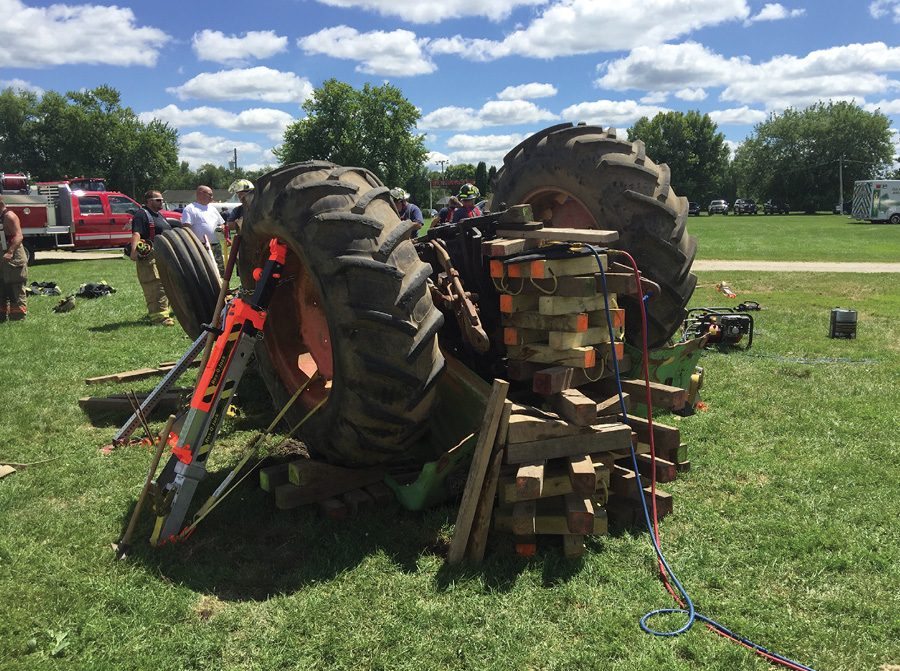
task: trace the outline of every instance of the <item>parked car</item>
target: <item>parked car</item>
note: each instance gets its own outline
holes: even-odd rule
[[[789,214],[789,204],[775,201],[771,199],[764,204],[763,208],[764,214],[768,215],[771,214]]]
[[[694,202],[689,202],[689,206],[688,213],[689,216],[700,216],[700,207],[698,203]]]
[[[716,214],[721,214],[728,215],[729,210],[729,206],[727,201],[720,199],[711,201],[708,207],[708,213],[710,216]]]
[[[737,199],[734,204],[733,211],[736,215],[747,214],[757,214],[758,208],[754,200],[750,199]]]
[[[841,214],[842,210],[844,215],[850,215],[852,211],[852,201],[844,201],[843,204],[837,202],[833,207],[833,214]]]

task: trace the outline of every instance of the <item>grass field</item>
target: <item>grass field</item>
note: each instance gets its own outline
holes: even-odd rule
[[[647,532],[641,528],[612,528],[609,536],[591,540],[584,560],[567,563],[555,545],[542,545],[532,560],[517,559],[496,539],[482,567],[447,567],[442,557],[457,509],[450,504],[419,513],[390,509],[336,528],[305,510],[279,511],[255,485],[245,485],[211,515],[185,544],[154,550],[145,545],[150,519],[141,519],[130,559],[116,563],[109,547],[126,525],[150,461],[147,450],[132,446],[102,457],[97,448],[109,442],[121,419],[95,426],[75,403],[79,397],[123,391],[120,385],[85,386],[84,378],[176,360],[189,345],[180,329],[148,326],[132,263],[123,260],[41,261],[31,269],[31,281],[57,281],[68,294],[84,282],[105,279],[119,290],[112,296],[80,303],[71,314],[52,314],[57,298],[31,297],[25,323],[0,325],[0,462],[52,460],[0,479],[0,669],[484,669],[743,670],[768,668],[767,662],[698,626],[676,639],[643,634],[637,624],[644,612],[673,605],[657,577]],[[820,670],[860,670],[900,663],[900,458],[897,451],[900,362],[897,275],[729,273],[726,279],[738,298],[727,302],[713,287],[724,275],[703,273],[692,306],[759,301],[753,350],[705,355],[704,413],[676,421],[689,447],[692,469],[664,488],[675,497],[675,513],[660,523],[663,550],[701,612],[769,649]],[[775,217],[690,219],[689,229],[700,237],[701,258],[740,258],[768,223],[799,249],[829,233],[816,260],[831,260],[861,226],[818,223],[810,236],[807,217]],[[244,442],[273,416],[258,382],[243,386],[239,417],[228,421],[214,457],[207,492],[224,476]],[[857,340],[828,339],[829,311],[836,306],[859,310]],[[681,625],[674,618],[651,623],[659,629]],[[898,244],[892,226],[876,230]],[[139,391],[153,388],[151,381],[133,385]]]

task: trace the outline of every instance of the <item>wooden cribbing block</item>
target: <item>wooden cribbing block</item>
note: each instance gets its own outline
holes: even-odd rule
[[[606,329],[608,323],[605,309],[600,309],[588,312],[588,327],[601,327]],[[624,309],[614,307],[615,302],[611,301],[610,316],[612,319],[614,329],[622,329],[625,325],[625,313]],[[619,332],[614,333],[618,336]]]
[[[362,489],[355,489],[341,494],[340,498],[347,507],[349,517],[355,517],[360,513],[372,510],[375,506],[374,499]]]
[[[275,488],[289,482],[288,464],[284,463],[262,468],[260,471],[260,488],[265,491],[270,492],[274,492]]]
[[[514,406],[513,413],[510,418],[507,442],[513,444],[577,435],[584,435],[592,432],[591,428],[576,425],[562,420],[555,414],[543,412],[535,408],[526,409],[522,406]]]
[[[594,508],[589,496],[587,498],[574,494],[567,494],[563,496],[564,512],[566,519],[568,531],[574,534],[588,534],[593,530],[594,516]]]
[[[663,409],[673,411],[682,409],[686,401],[686,391],[678,387],[654,382],[650,382],[650,398],[654,408]],[[646,403],[646,388],[644,380],[621,378],[622,390],[631,393],[637,403]],[[616,392],[615,380],[605,380],[598,383],[598,387],[612,395]]]
[[[681,473],[690,471],[690,460],[685,460],[680,462],[675,462],[676,470],[677,472]]]
[[[641,275],[641,295],[651,295],[651,301],[660,295],[660,286],[656,283]],[[615,262],[609,265],[609,270],[613,273],[629,274],[633,279],[634,271],[630,266],[621,263]],[[608,291],[613,292],[609,288]],[[619,293],[626,293],[624,292],[616,292]]]
[[[535,370],[528,376],[533,380],[532,387],[534,392],[544,395],[549,395],[558,393],[568,389],[578,388],[596,381],[600,378],[613,373],[602,363],[591,368],[585,369],[562,366],[548,367],[534,364]]]
[[[323,487],[331,487],[339,490],[329,496],[334,496],[384,479],[385,472],[383,468],[379,466],[359,469],[340,467],[312,459],[302,459],[289,463],[289,478],[291,483],[298,486]]]
[[[504,344],[508,346],[514,346],[535,343],[546,342],[548,335],[546,331],[513,327],[504,327]]]
[[[514,548],[517,556],[524,558],[528,558],[532,556],[536,553],[536,546],[537,540],[535,534],[528,534],[530,535],[514,536]]]
[[[589,328],[589,319],[587,313],[558,315],[542,315],[536,311],[532,312],[527,311],[501,315],[501,324],[505,326],[550,331],[555,330],[569,332],[583,332]]]
[[[535,260],[528,262],[501,264],[500,274],[495,274],[495,261],[490,262],[491,277],[503,277],[503,270],[510,278],[523,277],[527,278],[544,279],[562,276],[582,275],[596,271],[598,267],[596,258],[592,254],[568,258]],[[606,266],[606,255],[600,254],[601,262]]]
[[[376,507],[381,507],[389,504],[395,501],[395,493],[383,482],[377,482],[370,485],[366,485],[363,490],[372,497]]]
[[[563,365],[581,368],[591,368],[596,365],[597,357],[594,347],[577,347],[566,350],[555,350],[546,345],[538,343],[517,346],[508,346],[507,355],[510,360],[521,360],[556,365]]]
[[[549,316],[596,311],[603,313],[605,322],[605,301],[603,295],[595,295],[591,297],[571,297],[555,295],[551,296],[522,296],[522,298],[537,298],[537,310],[540,314]]]
[[[643,508],[639,501],[623,498],[613,498],[606,504],[605,508],[610,522],[618,526],[642,526],[645,522]]]
[[[467,550],[467,558],[474,563],[479,563],[483,560],[488,536],[503,457],[502,449],[497,449],[486,474],[481,496],[478,503]]]
[[[563,553],[566,559],[576,559],[582,557],[586,551],[584,535],[567,534],[562,536],[563,544]]]
[[[536,500],[523,500],[514,504],[510,513],[510,526],[509,530],[514,534],[519,535],[526,535],[538,533],[535,528],[535,519],[537,511]]]
[[[531,518],[516,516],[514,509],[498,508],[494,515],[494,526],[497,531],[509,533],[514,533],[514,519],[523,527],[533,523],[534,534],[561,535],[566,535],[570,534],[567,517],[561,507],[558,499],[547,499],[550,503],[548,508],[538,508],[535,515]],[[607,533],[607,520],[605,508],[595,508],[592,527],[588,535],[603,535]]]
[[[630,445],[631,431],[628,426],[621,424],[611,424],[609,425],[595,426],[592,432],[581,435],[528,442],[515,444],[511,443],[507,446],[506,459],[507,463],[531,463],[544,459],[574,456],[590,453],[628,449]]]
[[[536,248],[540,245],[540,241],[536,239],[496,239],[482,243],[482,254],[491,257],[503,257],[519,253],[523,251]]]
[[[541,299],[537,296],[525,295],[520,295],[500,294],[500,309],[502,313],[510,313],[530,311],[532,312],[538,310],[538,304]]]
[[[542,460],[538,462],[520,465],[515,477],[516,487],[516,499],[520,501],[540,498],[543,487],[544,481],[546,462]]]
[[[671,461],[679,461],[682,459],[672,459],[672,449],[677,451],[681,444],[680,429],[654,421],[653,428],[654,447],[660,456]],[[634,415],[628,415],[628,424],[637,435],[638,441],[649,445],[650,432],[648,420]]]
[[[638,295],[637,284],[633,273],[608,272],[606,275],[606,284],[607,292],[613,294],[634,295]],[[601,281],[598,281],[598,292],[602,287]],[[613,268],[617,264],[612,264]]]
[[[641,477],[639,486],[638,479],[630,466],[627,467],[616,464],[610,471],[610,490],[617,495],[633,498],[637,498],[639,489],[649,484],[649,479]]]
[[[626,412],[630,412],[633,408],[633,403],[629,394],[623,392],[621,400],[617,394],[607,399],[603,400],[597,402],[597,413],[598,417],[617,415],[622,412],[622,403],[624,402]],[[595,398],[589,390],[583,390],[583,393],[592,398]]]
[[[582,496],[590,496],[597,488],[597,473],[590,455],[568,457],[565,461],[573,493]]]
[[[495,379],[490,397],[487,402],[484,416],[474,452],[449,548],[447,561],[451,564],[459,563],[463,559],[467,547],[478,502],[494,448],[497,432],[502,416],[509,383],[500,379]]]
[[[565,228],[546,227],[536,230],[497,230],[498,237],[511,238],[533,238],[545,241],[577,242],[592,243],[602,245],[617,241],[619,237],[619,232],[611,230]],[[606,257],[601,252],[601,258]]]
[[[593,327],[581,332],[550,331],[546,336],[546,341],[552,349],[563,350],[572,348],[610,342],[609,331],[606,327]]]
[[[321,500],[316,503],[316,507],[319,514],[324,518],[334,520],[345,520],[348,516],[348,507],[341,499],[331,497]]]
[[[564,465],[563,460],[551,460],[548,465],[545,472],[540,498],[547,498],[574,493],[572,480]],[[512,476],[501,476],[498,487],[499,501],[501,506],[508,507],[521,500],[518,496],[516,478]],[[578,492],[582,496],[608,490],[610,473],[610,468],[602,463],[595,462],[595,477],[596,489],[590,493]],[[614,464],[611,460],[610,466]]]
[[[577,276],[563,276],[546,279],[524,278],[507,278],[507,288],[510,293],[517,294],[525,294],[543,296],[548,295],[582,297],[591,297],[599,293],[597,281],[594,275],[581,275]]]
[[[548,395],[544,397],[548,404],[564,419],[576,425],[583,426],[591,426],[597,423],[597,403],[576,389],[567,389],[556,394]]]
[[[655,461],[655,468],[656,482],[663,483],[674,481],[677,475],[675,463],[658,457],[654,458],[649,455],[637,455],[637,460],[639,471],[643,477],[651,478],[654,461]]]

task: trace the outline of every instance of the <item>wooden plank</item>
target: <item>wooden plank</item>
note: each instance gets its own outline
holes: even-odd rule
[[[548,395],[558,393],[568,389],[578,388],[596,381],[602,377],[611,375],[612,371],[608,369],[602,363],[591,368],[584,369],[565,366],[546,367],[540,368],[538,364],[531,375],[533,391],[543,395]]]
[[[522,298],[537,298],[537,310],[539,314],[551,316],[596,311],[602,311],[605,321],[605,301],[603,295],[596,295],[588,297],[555,296],[526,296]]]
[[[586,550],[584,535],[567,534],[562,536],[563,544],[563,553],[566,559],[577,559],[581,557],[585,554]]]
[[[597,413],[598,417],[616,415],[622,413],[622,404],[624,403],[626,413],[633,409],[633,404],[631,397],[628,393],[623,393],[621,400],[617,394],[597,403]],[[592,398],[594,398],[589,391],[584,391],[585,394]]]
[[[680,473],[689,472],[690,470],[690,460],[683,460],[685,461],[675,462],[676,471]]]
[[[542,297],[527,295],[521,295],[501,294],[499,298],[500,302],[500,309],[502,313],[509,313],[524,312],[528,311],[532,312],[538,309],[538,304]]]
[[[672,461],[677,461],[681,459],[672,459],[671,450],[677,451],[681,443],[680,432],[678,428],[670,426],[654,421],[653,428],[654,445],[659,455]],[[628,424],[637,435],[639,442],[649,444],[650,433],[648,420],[631,414],[628,417]]]
[[[509,383],[497,378],[493,384],[491,394],[487,402],[484,416],[470,467],[469,472],[448,553],[448,563],[453,564],[459,563],[463,558],[467,547],[479,497],[483,486],[485,476],[491,456],[504,406]]]
[[[536,533],[535,524],[535,520],[537,508],[535,500],[524,500],[514,504],[511,510],[510,517],[510,525],[509,530],[516,535],[527,535]]]
[[[514,360],[520,360],[557,365],[563,365],[581,368],[593,368],[596,364],[597,356],[594,347],[578,347],[565,350],[556,350],[539,343],[534,343],[526,345],[507,347],[507,358]]]
[[[575,456],[566,458],[566,464],[573,493],[583,496],[588,496],[594,492],[597,488],[597,473],[590,454],[589,455]]]
[[[284,463],[262,468],[260,471],[260,488],[265,491],[270,492],[274,492],[275,488],[289,482],[288,464]]]
[[[534,534],[518,536],[514,536],[514,547],[516,555],[522,558],[528,558],[532,556],[536,553],[536,544],[537,540]]]
[[[592,432],[591,428],[577,425],[561,420],[558,416],[538,410],[534,408],[527,414],[521,414],[517,412],[510,417],[508,438],[507,443],[512,444],[577,435],[582,435]]]
[[[118,397],[84,397],[78,399],[78,406],[87,411],[122,412],[133,412],[133,408],[128,399],[122,395]],[[151,412],[153,414],[162,411],[171,411],[177,409],[181,401],[181,395],[178,391],[174,393],[170,391],[160,395],[155,406]],[[137,393],[138,400],[142,402],[148,394]]]
[[[633,295],[638,295],[637,284],[633,273],[606,272],[606,284],[607,292],[612,294]],[[602,291],[602,283],[598,282],[598,286]]]
[[[489,241],[482,242],[482,254],[491,257],[504,257],[527,250],[536,248],[540,245],[540,241],[535,239],[497,239]]]
[[[479,499],[467,550],[467,558],[474,563],[480,563],[484,557],[490,525],[503,458],[503,449],[498,449],[494,454],[486,475],[482,493]]]
[[[512,278],[521,277],[540,279],[563,276],[570,276],[581,275],[597,271],[598,267],[596,258],[592,254],[558,259],[545,259],[505,264],[505,274]],[[605,267],[607,262],[605,255],[600,254],[601,262]],[[491,268],[491,276],[501,277],[504,275],[494,275],[493,262]]]
[[[619,233],[613,230],[558,228],[545,227],[541,229],[520,231],[516,230],[497,229],[497,237],[512,238],[530,238],[548,241],[582,242],[587,243],[603,244],[614,242],[619,239]]]
[[[362,489],[355,489],[340,495],[340,499],[347,507],[349,516],[354,517],[361,513],[373,510],[375,506],[374,499]]]
[[[611,425],[594,426],[595,430],[588,434],[515,444],[508,444],[506,458],[507,463],[515,463],[519,464],[560,457],[566,457],[599,452],[628,449],[630,445],[631,431],[628,426],[621,424],[609,424]]]
[[[678,387],[654,382],[650,382],[650,398],[654,408],[673,411],[682,409],[686,401],[686,391]],[[621,378],[622,390],[631,393],[637,403],[645,403],[646,395],[645,381],[641,380]],[[598,383],[598,387],[611,395],[617,392],[614,380],[605,380]]]
[[[544,396],[548,404],[564,419],[578,426],[591,426],[597,423],[597,403],[576,389],[568,389],[555,394]]]
[[[655,461],[655,468],[656,482],[661,483],[667,483],[675,480],[677,476],[675,463],[658,457],[654,458],[649,455],[636,455],[639,471],[643,476],[652,479],[651,473]]]
[[[341,521],[347,519],[349,512],[345,503],[339,499],[331,497],[317,502],[316,507],[318,512],[323,518],[332,520]]]
[[[546,336],[546,341],[551,348],[558,350],[563,350],[578,347],[602,343],[606,343],[610,341],[608,328],[604,327],[593,327],[581,332],[550,331]]]
[[[574,492],[572,481],[561,460],[553,460],[548,463],[545,473],[541,494],[541,498],[560,496]],[[501,476],[498,487],[499,502],[501,506],[508,507],[520,500],[517,495],[516,480],[514,476]],[[609,490],[610,466],[614,465],[614,461],[610,460],[609,466],[593,458],[595,466],[596,488],[593,493]]]
[[[563,499],[564,505],[564,510],[568,531],[574,534],[589,534],[593,530],[594,516],[594,509],[590,499],[573,493],[564,495]]]
[[[560,535],[566,535],[570,534],[566,517],[561,511],[550,512],[538,511],[536,515],[532,518],[535,534]],[[513,533],[513,520],[515,516],[511,509],[498,508],[495,512],[494,519],[494,527],[498,532]],[[594,519],[591,531],[588,535],[605,535],[607,531],[607,518],[605,509],[597,507],[594,511]]]
[[[597,327],[608,328],[605,308],[588,312],[588,327]],[[623,329],[625,325],[625,312],[623,308],[614,307],[615,303],[613,300],[610,307],[610,316],[613,321],[613,329]],[[620,335],[617,330],[614,335]]]
[[[513,327],[504,327],[504,344],[508,346],[514,346],[542,342],[546,342],[548,337],[548,332],[536,329],[528,329]]]
[[[328,496],[334,496],[384,479],[385,472],[384,468],[379,466],[355,469],[336,466],[313,459],[300,459],[289,463],[289,479],[292,484],[299,486],[330,488],[336,491]]]
[[[588,330],[589,324],[587,313],[579,314],[551,315],[542,315],[536,311],[532,312],[527,311],[501,315],[501,324],[505,326],[550,331],[555,330],[569,332],[582,332]]]
[[[534,463],[520,465],[515,477],[516,485],[516,498],[520,501],[540,498],[543,487],[545,473],[546,461],[542,460]]]

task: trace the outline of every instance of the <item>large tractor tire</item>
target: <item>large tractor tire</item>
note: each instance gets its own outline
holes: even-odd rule
[[[153,241],[153,252],[161,280],[173,314],[189,337],[195,340],[202,332],[202,324],[212,321],[221,285],[213,259],[194,233],[186,228],[174,228],[156,236]]]
[[[386,187],[369,171],[359,168],[343,168],[322,161],[293,164],[260,177],[245,204],[239,270],[244,288],[255,287],[254,272],[267,259],[270,239],[277,238],[289,247],[282,280],[272,297],[262,340],[256,351],[260,371],[278,410],[305,384],[309,384],[288,412],[287,421],[294,425],[324,400],[324,404],[302,424],[297,433],[311,451],[333,462],[356,467],[401,459],[412,443],[426,431],[437,400],[435,384],[445,365],[435,337],[444,319],[433,303],[427,283],[432,267],[420,260],[410,239],[411,224],[398,218]]]
[[[641,272],[660,286],[662,293],[646,303],[648,312],[648,339],[650,347],[663,346],[681,325],[686,313],[685,308],[698,280],[690,271],[696,252],[696,237],[687,235],[685,227],[688,215],[688,200],[671,191],[669,166],[655,164],[645,156],[644,143],[638,140],[632,143],[619,139],[614,128],[603,130],[597,126],[561,124],[542,131],[526,139],[506,155],[503,166],[492,180],[491,211],[521,203],[531,203],[536,220],[551,221],[550,226],[617,230],[620,236],[611,246],[626,251],[634,257]],[[622,296],[619,301],[626,311],[626,339],[640,347],[641,321],[638,300]]]

